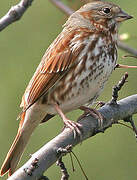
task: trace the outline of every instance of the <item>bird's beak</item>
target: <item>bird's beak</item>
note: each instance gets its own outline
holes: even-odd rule
[[[117,22],[121,22],[132,18],[134,18],[123,11],[121,10],[117,15],[115,18]]]

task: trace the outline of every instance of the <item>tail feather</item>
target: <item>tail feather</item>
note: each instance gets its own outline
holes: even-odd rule
[[[39,112],[37,106],[35,111],[35,106],[32,106],[31,108],[21,114],[21,120],[19,126],[18,132],[12,145],[1,168],[0,173],[1,177],[2,176],[7,172],[9,171],[9,175],[13,174],[15,172],[17,165],[18,164],[21,157],[28,142],[31,135],[34,130],[45,116],[46,116],[45,109],[45,107],[42,111],[40,108]]]
[[[17,165],[24,150],[23,144],[25,144],[21,141],[23,140],[20,133],[18,132],[16,137],[9,151],[3,164],[1,168],[1,170],[0,175],[2,176],[7,172],[9,171],[9,176],[14,172]]]
[[[7,154],[7,155],[3,164],[0,171],[0,175],[2,176],[7,172],[9,171],[9,176],[14,173],[14,172],[19,161],[22,155],[26,145],[29,138],[26,137],[26,134],[21,132],[21,128],[25,117],[25,112],[24,112],[21,117],[21,119],[19,127],[18,132],[9,151]],[[27,135],[28,137],[28,134]]]
[[[17,165],[18,164],[23,153],[26,146],[33,131],[38,124],[32,125],[30,122],[29,124],[24,127],[26,128],[22,128],[23,126],[24,121],[26,112],[23,112],[21,116],[21,120],[19,126],[18,132],[9,151],[7,154],[7,155],[3,164],[0,171],[0,175],[2,176],[9,171],[9,176],[10,176],[15,172]]]

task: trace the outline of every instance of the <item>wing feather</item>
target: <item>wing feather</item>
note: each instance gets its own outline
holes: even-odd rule
[[[46,94],[49,90],[49,89],[53,87],[75,63],[77,63],[77,58],[76,58],[84,47],[83,43],[76,49],[73,48],[73,51],[70,47],[71,41],[73,38],[76,32],[72,31],[63,36],[62,37],[62,33],[61,33],[48,49],[43,57],[41,62],[33,76],[23,96],[21,106],[25,112],[26,108],[27,109],[34,103],[44,94]]]

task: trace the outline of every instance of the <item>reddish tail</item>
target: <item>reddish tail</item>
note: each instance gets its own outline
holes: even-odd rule
[[[1,176],[5,174],[5,173],[9,171],[9,176],[14,173],[15,170],[17,165],[18,164],[21,157],[28,142],[29,138],[30,137],[32,132],[31,130],[32,130],[31,128],[30,131],[24,130],[23,129],[23,133],[21,129],[25,116],[25,111],[22,115],[20,125],[18,131],[18,132],[12,145],[9,151],[3,164],[1,168],[0,174]],[[32,129],[34,130],[34,128]]]
[[[24,141],[22,135],[18,132],[16,137],[9,151],[3,164],[1,168],[1,176],[5,174],[8,170],[9,172],[9,176],[14,172],[17,165],[23,152],[25,147],[24,145]]]

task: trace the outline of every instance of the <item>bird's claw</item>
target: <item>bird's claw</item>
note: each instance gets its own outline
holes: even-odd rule
[[[82,137],[81,129],[82,125],[79,123],[75,122],[68,119],[66,121],[65,119],[64,126],[64,130],[65,128],[69,128],[73,131],[74,137],[75,139],[77,135],[80,136],[80,140]]]
[[[100,128],[104,127],[103,126],[103,119],[104,119],[102,115],[98,110],[91,108],[83,106],[81,106],[80,109],[84,111],[84,113],[81,117],[85,116],[89,114],[93,116],[94,118],[98,119],[98,123]],[[78,120],[79,121],[81,118]]]

